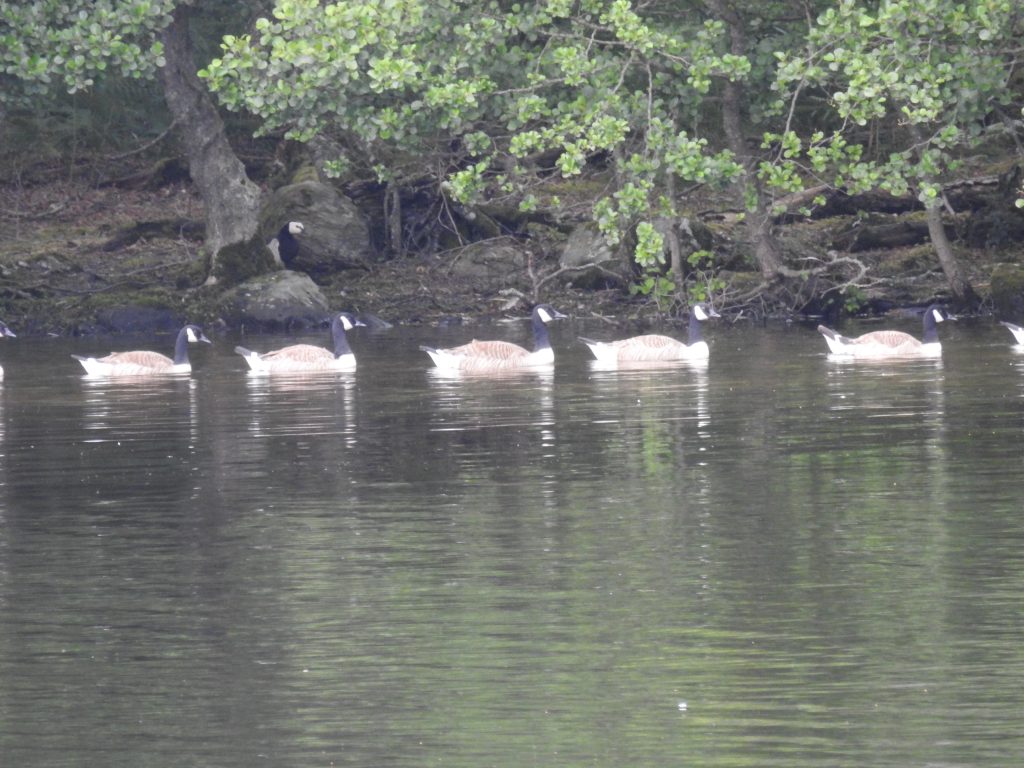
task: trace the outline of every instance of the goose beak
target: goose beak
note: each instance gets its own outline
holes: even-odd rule
[[[557,320],[562,319],[568,319],[569,316],[557,310],[553,310],[552,320],[553,319]]]
[[[204,343],[212,344],[212,341],[201,332],[198,338],[198,341]]]
[[[712,307],[708,306],[707,309],[708,316],[711,318],[719,318],[722,316]]]

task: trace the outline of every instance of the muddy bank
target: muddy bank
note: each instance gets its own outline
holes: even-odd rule
[[[186,179],[177,177],[155,188],[123,188],[86,179],[52,178],[32,184],[5,183],[0,189],[0,219],[6,235],[0,242],[0,315],[20,333],[72,335],[176,328],[186,319],[213,327],[232,325],[220,305],[222,288],[204,286],[208,268],[203,252],[203,207]],[[701,289],[711,290],[727,316],[762,317],[872,313],[949,298],[945,279],[934,256],[920,212],[870,213],[854,210],[812,220],[792,220],[779,225],[787,253],[799,265],[813,264],[841,251],[852,273],[864,271],[858,283],[823,300],[823,287],[812,278],[797,275],[767,287],[750,267],[739,227],[726,216],[709,215],[705,223],[714,236],[715,267],[690,278]],[[330,308],[374,314],[396,324],[472,322],[474,318],[523,313],[537,299],[549,301],[570,314],[641,326],[671,324],[686,315],[682,303],[669,297],[659,300],[633,296],[622,286],[582,288],[570,279],[540,279],[557,268],[559,242],[532,243],[530,263],[497,286],[462,277],[451,265],[463,255],[457,250],[426,256],[416,255],[313,275]],[[977,215],[952,216],[949,225],[963,264],[976,290],[985,300],[980,311],[993,311],[993,273],[997,293],[1017,276],[1024,261],[1024,219],[1010,213],[987,213],[987,229]]]

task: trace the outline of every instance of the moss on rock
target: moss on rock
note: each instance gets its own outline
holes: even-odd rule
[[[236,285],[254,277],[275,271],[277,267],[272,254],[258,234],[248,240],[226,246],[220,250],[217,256],[212,273],[219,283],[229,286]]]
[[[997,316],[1007,318],[1024,318],[1024,266],[1008,263],[1002,263],[995,266],[991,274],[990,287],[991,297]]]

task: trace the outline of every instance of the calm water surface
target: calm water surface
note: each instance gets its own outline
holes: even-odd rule
[[[1024,358],[1002,327],[943,326],[943,361],[843,365],[826,359],[824,342],[811,328],[708,327],[713,359],[705,369],[595,370],[575,335],[612,336],[608,328],[566,323],[554,331],[558,362],[553,373],[466,379],[438,377],[417,344],[456,344],[476,335],[526,340],[523,323],[484,329],[404,329],[349,335],[361,365],[353,375],[253,378],[226,337],[194,352],[194,375],[167,381],[102,382],[82,378],[67,354],[123,348],[126,340],[9,340],[0,349],[7,376],[0,392],[0,764],[14,766],[557,766],[1012,766],[1024,759]],[[292,340],[260,336],[246,343],[265,350]],[[303,339],[326,344],[325,331]]]

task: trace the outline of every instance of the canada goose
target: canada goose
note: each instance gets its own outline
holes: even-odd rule
[[[333,342],[333,351],[309,344],[295,344],[261,354],[240,346],[235,346],[235,352],[243,356],[252,371],[271,373],[276,372],[303,372],[353,370],[356,368],[356,359],[348,343],[345,331],[365,324],[350,313],[341,313],[333,319],[331,326]]]
[[[295,221],[290,221],[283,225],[278,232],[276,237],[277,249],[277,253],[282,263],[286,268],[290,268],[298,254],[299,248],[299,241],[295,236],[304,233],[304,226],[301,222]]]
[[[1019,326],[1005,321],[1000,321],[1002,325],[1008,328],[1013,335],[1017,344],[1024,345],[1024,327]]]
[[[0,321],[0,338],[7,337],[16,337],[16,334],[2,321]],[[2,380],[4,374],[3,369],[4,368],[0,367],[0,380]]]
[[[534,348],[532,352],[516,344],[504,341],[484,341],[474,340],[469,343],[449,349],[440,349],[424,346],[419,347],[428,354],[439,369],[451,371],[476,372],[494,372],[514,370],[549,365],[555,361],[546,325],[551,321],[568,317],[547,304],[539,304],[532,311],[532,326],[534,338]]]
[[[175,345],[174,360],[158,352],[141,350],[135,351],[115,352],[101,358],[72,355],[75,359],[79,360],[88,375],[107,376],[121,376],[187,373],[191,371],[191,366],[188,356],[188,344],[198,342],[211,343],[198,325],[187,324],[178,333]]]
[[[579,337],[589,348],[599,362],[605,364],[635,362],[665,362],[695,360],[706,360],[709,356],[709,347],[702,337],[701,323],[710,318],[721,317],[710,305],[697,303],[691,307],[689,315],[688,344],[667,336],[655,334],[646,334],[615,341],[603,342]]]
[[[819,325],[817,329],[824,336],[832,355],[869,359],[904,357],[941,357],[941,345],[938,338],[937,324],[950,317],[938,305],[930,305],[923,315],[923,340],[919,340],[907,333],[893,330],[882,330],[870,332],[854,338],[844,337],[833,330]]]

